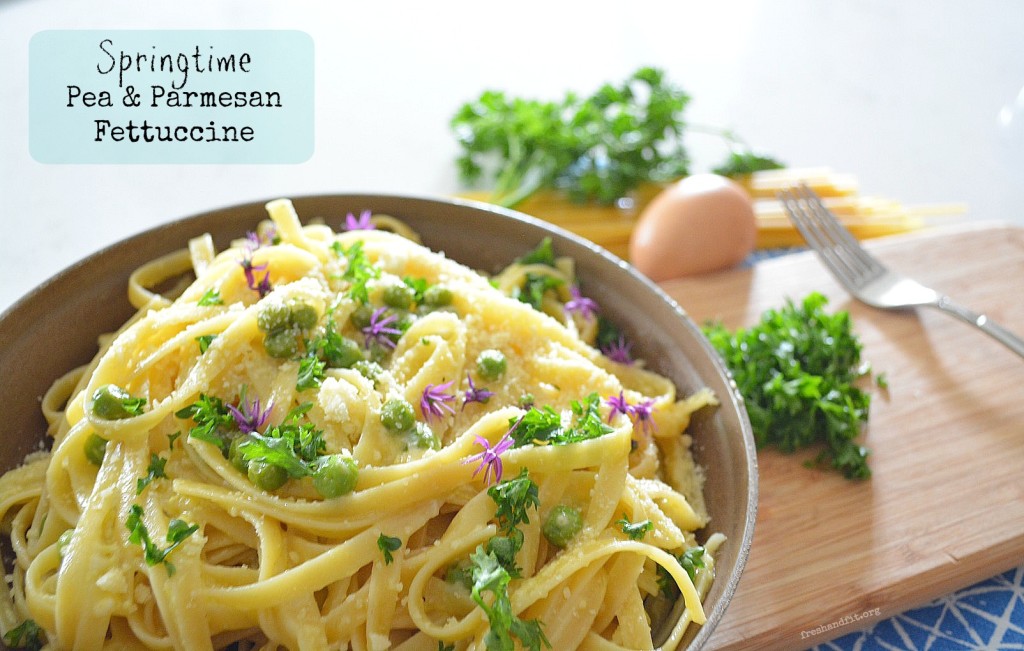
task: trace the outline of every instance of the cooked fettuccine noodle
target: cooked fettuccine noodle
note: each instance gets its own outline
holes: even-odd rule
[[[148,264],[133,276],[129,295],[140,311],[117,334],[104,337],[95,361],[57,381],[42,402],[53,445],[0,478],[0,517],[14,549],[13,578],[0,589],[0,626],[12,641],[38,640],[54,649],[484,649],[674,649],[689,626],[705,622],[701,599],[713,581],[716,534],[699,546],[694,534],[709,523],[686,429],[692,412],[716,401],[707,390],[680,397],[670,381],[621,356],[611,359],[595,346],[599,317],[574,288],[572,264],[517,263],[492,280],[391,231],[361,228],[336,233],[323,224],[302,226],[288,200],[268,203],[271,222],[218,255],[209,236],[192,241],[188,250]],[[159,295],[152,288],[188,271],[196,278]],[[539,309],[511,296],[539,282]]]

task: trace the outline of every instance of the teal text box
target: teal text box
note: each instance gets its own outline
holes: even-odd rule
[[[312,39],[306,32],[290,30],[49,30],[36,33],[30,41],[29,144],[32,157],[41,163],[118,163],[141,164],[190,163],[304,163],[314,151],[314,48]]]

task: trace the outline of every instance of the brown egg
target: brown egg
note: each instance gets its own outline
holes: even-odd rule
[[[731,179],[713,174],[697,174],[682,179],[661,192],[644,208],[631,235],[629,250],[630,260],[635,267],[655,282],[729,268],[743,261],[754,248],[757,230],[752,202],[745,190]]]

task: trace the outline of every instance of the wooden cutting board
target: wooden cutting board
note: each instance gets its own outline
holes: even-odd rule
[[[730,328],[755,323],[763,311],[817,290],[829,297],[828,311],[848,310],[864,345],[864,357],[889,380],[887,392],[873,386],[869,428],[862,439],[871,450],[872,479],[861,482],[846,481],[837,473],[806,469],[801,463],[813,453],[789,456],[768,450],[760,450],[759,512],[750,557],[734,599],[711,640],[712,649],[801,649],[876,623],[902,611],[1024,563],[1024,360],[974,328],[931,308],[888,313],[858,303],[839,287],[812,252],[805,252],[763,261],[752,268],[663,283],[663,287],[698,323],[718,319]],[[986,225],[950,228],[872,241],[866,246],[891,266],[1024,335],[1024,228]]]

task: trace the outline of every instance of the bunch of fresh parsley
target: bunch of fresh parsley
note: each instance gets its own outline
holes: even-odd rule
[[[666,80],[663,70],[644,66],[618,84],[606,83],[587,98],[571,92],[558,102],[509,97],[501,91],[486,90],[475,100],[460,106],[450,123],[462,151],[457,161],[461,178],[470,185],[489,175],[494,184],[493,202],[512,207],[542,188],[559,189],[576,202],[592,201],[611,205],[645,182],[667,182],[688,174],[689,160],[683,140],[685,127],[683,114],[691,96]],[[749,171],[781,167],[774,160],[740,152],[721,168]]]
[[[782,308],[766,311],[756,325],[730,332],[720,324],[708,324],[703,330],[731,371],[745,402],[758,447],[773,445],[786,453],[817,443],[824,444],[818,462],[841,471],[847,478],[868,478],[871,472],[867,464],[868,450],[854,441],[869,416],[870,395],[857,386],[857,380],[867,372],[861,361],[862,344],[853,330],[849,312],[841,311],[831,315],[823,311],[828,299],[819,293],[810,293],[798,304],[788,299]]]

